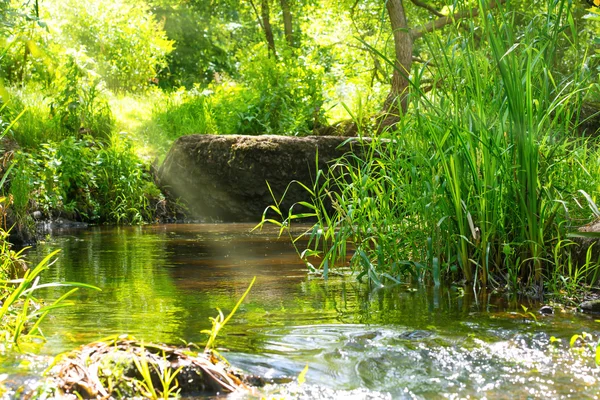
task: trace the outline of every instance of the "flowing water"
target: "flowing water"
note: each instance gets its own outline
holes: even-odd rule
[[[113,334],[128,333],[142,340],[174,344],[206,341],[201,330],[210,328],[209,317],[217,315],[216,307],[229,312],[255,275],[257,279],[248,298],[219,337],[218,346],[232,365],[277,382],[264,389],[263,396],[315,399],[488,398],[596,398],[600,393],[600,372],[595,366],[593,349],[600,334],[600,324],[591,316],[558,310],[551,316],[537,314],[540,305],[526,303],[527,313],[519,304],[491,294],[475,296],[463,288],[433,289],[402,285],[374,289],[351,278],[332,277],[327,281],[309,275],[287,239],[276,239],[276,230],[251,233],[249,224],[202,224],[90,229],[66,232],[30,251],[29,258],[36,260],[58,248],[62,249],[57,261],[44,276],[45,281],[77,281],[99,286],[103,291],[81,290],[75,295],[76,306],[55,311],[43,326],[48,340],[42,351],[49,356]],[[590,333],[594,339],[573,348],[568,344],[573,334]],[[308,364],[305,384],[281,383],[296,378]],[[48,298],[58,298],[63,291],[54,288],[43,294]]]

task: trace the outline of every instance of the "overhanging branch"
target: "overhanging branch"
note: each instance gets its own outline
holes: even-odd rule
[[[249,0],[250,3],[256,15],[257,19],[258,22],[262,30],[264,31],[264,26],[261,19],[261,16],[257,8],[252,0]]]
[[[436,9],[429,5],[419,0],[411,0],[413,4],[419,7],[423,8],[427,10],[431,13],[439,17],[445,17],[445,15],[440,12]]]
[[[410,30],[411,37],[415,40],[421,37],[425,34],[442,28],[447,25],[451,24],[461,19],[479,17],[479,7],[474,7],[474,8],[438,18],[438,19],[416,28]],[[499,4],[503,4],[507,0],[491,1],[488,9],[495,9]]]

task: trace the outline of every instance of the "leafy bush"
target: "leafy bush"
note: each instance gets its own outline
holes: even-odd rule
[[[243,26],[239,23],[228,23],[228,21],[238,21],[239,15],[236,6],[228,2],[178,2],[176,6],[157,3],[152,10],[159,20],[164,21],[164,29],[169,39],[174,40],[176,44],[174,50],[168,55],[168,68],[163,69],[159,74],[160,83],[161,87],[175,87],[184,86],[189,89],[198,82],[206,84],[214,80],[216,76],[223,74],[231,75],[237,72],[236,61],[232,54],[236,54],[234,48],[243,48],[244,36],[240,34]]]
[[[69,137],[59,143],[44,143],[36,154],[20,152],[16,155],[17,170],[10,189],[19,212],[24,213],[33,209],[41,210],[47,215],[65,214],[69,217],[92,222],[140,223],[151,219],[153,215],[149,205],[149,196],[159,196],[159,192],[150,179],[139,159],[135,154],[129,141],[124,138],[112,137],[107,144],[97,144],[89,137],[79,139]]]
[[[160,191],[156,188],[143,164],[135,152],[131,141],[119,134],[112,136],[108,144],[102,145],[96,155],[95,163],[97,190],[98,192],[95,197],[100,205],[99,214],[104,221],[120,223],[141,223],[152,219],[153,213],[149,203],[150,198],[160,196]]]
[[[87,135],[106,140],[114,127],[114,118],[102,91],[99,82],[90,76],[90,72],[77,65],[74,59],[70,58],[69,62],[57,71],[57,78],[49,88],[34,82],[30,82],[26,85],[9,88],[10,98],[5,109],[0,110],[0,118],[7,120],[13,120],[22,112],[24,113],[13,126],[11,130],[12,137],[23,147],[30,149],[35,148],[48,141],[59,141],[70,136],[80,137]]]
[[[241,134],[265,134],[301,135],[312,133],[313,129],[324,122],[322,71],[301,61],[294,63],[283,63],[264,56],[258,56],[250,60],[249,64],[242,68],[242,83],[236,83],[224,78],[223,82],[210,84],[208,88],[202,91],[197,86],[186,93],[183,89],[173,93],[155,109],[152,123],[158,127],[149,132],[152,140],[164,143],[159,146],[166,150],[172,141],[183,135],[194,133]]]
[[[43,48],[47,45],[44,39],[48,27],[40,14],[39,1],[21,3],[17,2],[3,1],[0,5],[0,78],[14,81],[23,82],[33,77],[38,80],[42,80],[48,77],[48,67],[42,62],[36,62],[45,56]]]
[[[230,90],[217,89],[211,103],[217,127],[226,126],[227,130],[221,133],[258,134],[262,133],[292,135],[299,135],[311,133],[314,127],[324,121],[323,100],[323,72],[318,66],[311,64],[300,58],[294,61],[290,59],[277,61],[259,51],[257,55],[251,57],[242,64],[240,81],[245,83],[232,99]]]
[[[79,136],[83,133],[103,138],[108,137],[114,125],[113,117],[108,103],[100,96],[101,92],[100,82],[92,73],[77,65],[75,58],[70,56],[63,73],[58,75],[53,84],[54,93],[50,107],[50,113],[58,129],[64,131],[69,135]]]

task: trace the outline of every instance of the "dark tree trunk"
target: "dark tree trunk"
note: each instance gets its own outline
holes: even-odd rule
[[[26,42],[24,49],[23,60],[23,62],[20,69],[18,73],[17,81],[21,83],[23,83],[24,72],[26,67],[28,57],[30,53],[29,46]]]
[[[269,52],[271,54],[275,57],[277,57],[276,52],[274,38],[273,33],[270,22],[269,0],[261,0],[261,12],[262,24],[268,46]]]
[[[292,22],[292,16],[289,5],[288,0],[280,0],[281,7],[283,16],[284,29],[286,41],[290,47],[294,47],[293,27]]]
[[[383,111],[385,116],[383,125],[388,126],[398,121],[400,116],[400,109],[398,106],[399,102],[403,113],[407,110],[408,102],[409,83],[408,79],[411,68],[413,43],[407,23],[402,0],[386,0],[386,6],[393,32],[395,52],[395,62],[391,85],[391,89],[389,94],[385,101]]]

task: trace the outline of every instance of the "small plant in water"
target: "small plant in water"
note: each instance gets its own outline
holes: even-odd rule
[[[537,317],[533,312],[529,311],[529,308],[524,305],[520,305],[523,310],[523,314],[520,315],[522,315],[526,318],[530,318],[534,320],[536,323],[538,322]]]
[[[593,340],[593,336],[590,334],[586,332],[582,332],[581,334],[574,334],[571,338],[569,344],[572,349],[584,347],[582,346],[587,343],[592,340]]]
[[[209,330],[200,331],[209,335],[209,338],[206,344],[205,348],[205,352],[209,352],[211,351],[216,352],[214,349],[217,337],[220,331],[232,317],[235,313],[243,301],[250,291],[254,283],[255,283],[256,277],[253,277],[252,281],[242,296],[238,301],[230,313],[225,318],[221,310],[217,308],[219,315],[214,318],[210,318],[213,327]]]
[[[66,282],[39,284],[40,274],[51,265],[51,261],[59,251],[57,250],[48,255],[35,268],[25,271],[23,277],[18,279],[0,280],[0,300],[2,304],[0,311],[0,331],[5,342],[15,346],[20,350],[25,343],[44,340],[40,327],[41,323],[52,310],[73,304],[64,301],[81,287],[97,290],[100,288],[81,283]],[[33,296],[38,289],[59,286],[71,287],[72,289],[50,304],[44,305]],[[7,270],[6,262],[0,268]]]
[[[176,378],[179,373],[183,368],[183,365],[175,370],[169,367],[164,350],[162,356],[162,365],[157,367],[154,363],[149,363],[146,353],[142,342],[140,357],[134,357],[133,359],[135,366],[143,380],[136,380],[135,384],[140,392],[146,397],[150,399],[170,399],[179,397],[179,384]],[[151,368],[155,371],[162,386],[162,390],[156,389],[153,382]]]

